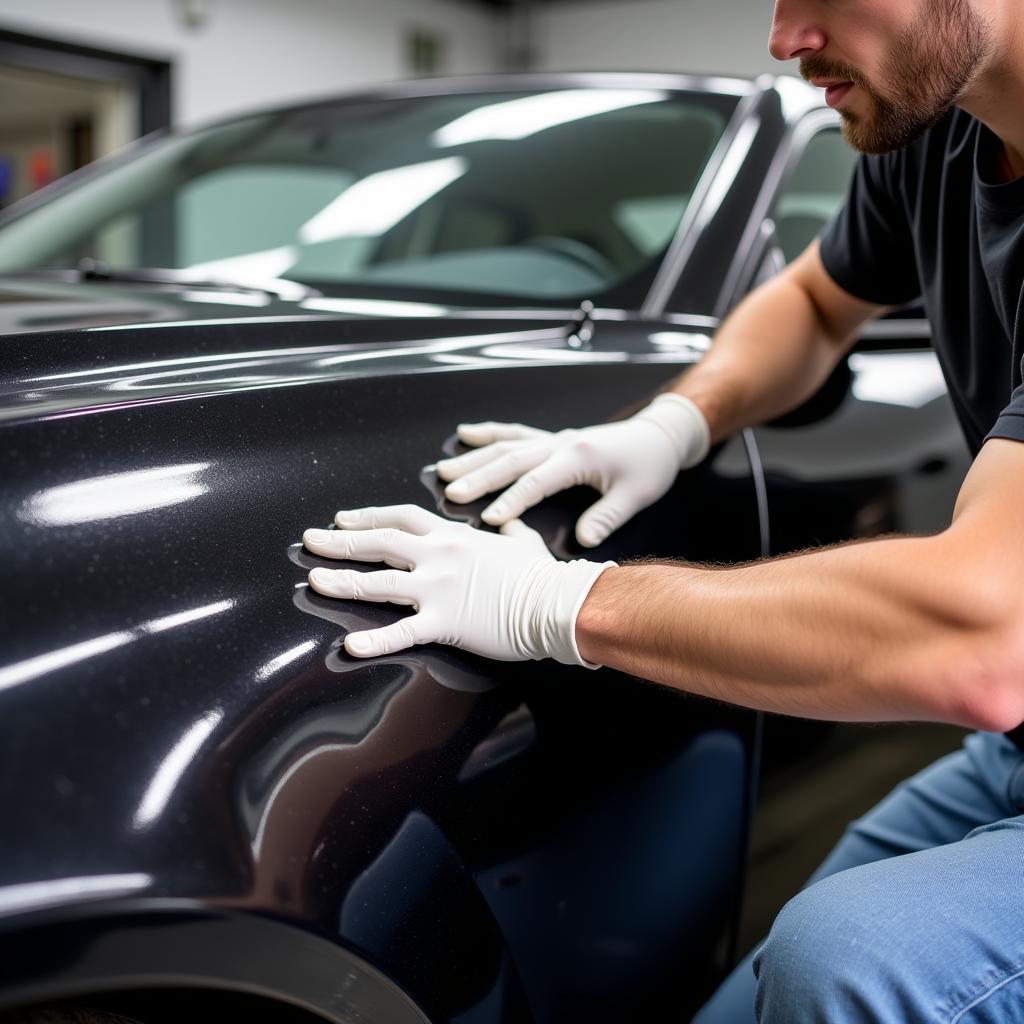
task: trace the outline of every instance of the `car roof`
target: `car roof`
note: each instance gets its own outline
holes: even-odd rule
[[[643,71],[580,71],[576,72],[528,72],[479,74],[404,80],[317,97],[306,101],[251,108],[186,127],[204,128],[233,122],[245,117],[310,110],[342,104],[372,102],[460,94],[530,91],[541,89],[593,88],[655,88],[683,92],[710,93],[740,99],[771,90],[781,91],[799,108],[824,106],[820,90],[793,76],[764,74],[756,77]]]

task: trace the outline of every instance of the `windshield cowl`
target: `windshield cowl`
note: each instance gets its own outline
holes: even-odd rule
[[[73,267],[44,267],[20,271],[17,276],[25,278],[40,277],[65,281],[70,283],[91,282],[153,284],[191,290],[205,290],[258,293],[290,301],[299,301],[323,296],[319,290],[301,283],[287,280],[259,281],[243,281],[217,277],[197,277],[185,271],[168,268],[147,267],[113,268],[101,261],[91,257],[84,257]]]

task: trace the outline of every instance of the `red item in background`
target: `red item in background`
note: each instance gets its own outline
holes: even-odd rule
[[[36,150],[29,156],[29,182],[30,190],[35,190],[41,188],[55,180],[56,176],[55,161],[53,152],[49,150]]]

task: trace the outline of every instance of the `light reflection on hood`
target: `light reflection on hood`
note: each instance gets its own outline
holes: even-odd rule
[[[153,882],[152,876],[144,873],[128,873],[64,878],[0,887],[0,913],[6,914],[36,909],[57,903],[64,904],[75,901],[107,898],[146,888]]]
[[[148,635],[153,635],[227,611],[235,605],[235,600],[227,599],[218,602],[151,620],[133,628],[117,631],[20,661],[0,668],[0,691],[102,654]]]
[[[23,521],[42,526],[61,526],[76,525],[125,516],[185,502],[206,493],[210,488],[199,479],[212,463],[202,462],[112,474],[58,486],[41,491],[26,500],[17,511],[17,517]]]
[[[218,708],[210,711],[190,726],[164,758],[154,774],[132,819],[132,826],[136,831],[148,828],[162,813],[182,776],[197,755],[202,746],[223,718],[225,712]]]

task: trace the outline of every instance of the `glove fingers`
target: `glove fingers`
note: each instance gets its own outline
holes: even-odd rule
[[[371,562],[383,561],[395,568],[406,569],[413,568],[422,543],[416,536],[393,528],[362,530],[306,530],[303,536],[304,545],[312,552],[327,558]]]
[[[378,629],[358,632],[352,632],[347,635],[344,642],[345,650],[354,657],[365,658],[393,654],[420,643],[430,642],[430,638],[420,634],[423,616],[417,614]]]
[[[551,457],[524,475],[481,513],[482,520],[491,525],[499,525],[518,517],[545,498],[575,484],[576,480],[573,468],[564,457]]]
[[[411,606],[418,603],[412,593],[413,586],[411,573],[392,570],[365,572],[354,570],[332,570],[317,567],[309,575],[310,585],[316,592],[328,597],[376,602],[386,602],[400,605]]]
[[[632,517],[637,510],[636,505],[623,490],[613,488],[610,492],[592,505],[579,519],[576,526],[576,538],[583,547],[594,547],[601,543],[612,533]]]
[[[387,528],[397,529],[416,535],[424,535],[439,524],[447,522],[440,517],[418,506],[408,504],[381,507],[372,507],[350,510],[339,510],[335,516],[335,523],[342,530],[373,530]]]
[[[497,441],[530,439],[548,435],[549,432],[517,423],[488,422],[458,424],[457,435],[461,441],[474,447],[489,444]]]
[[[542,536],[535,530],[530,527],[520,519],[513,519],[503,524],[500,528],[500,533],[509,537],[532,542],[537,549],[537,554],[550,554]]]
[[[436,466],[439,477],[444,480],[454,481],[474,470],[498,458],[509,451],[510,446],[509,442],[498,442],[487,445],[448,459],[439,460]]]
[[[547,444],[539,443],[530,445],[520,445],[448,485],[444,492],[448,498],[461,503],[469,502],[508,485],[528,471],[532,470],[550,456],[550,449]]]

